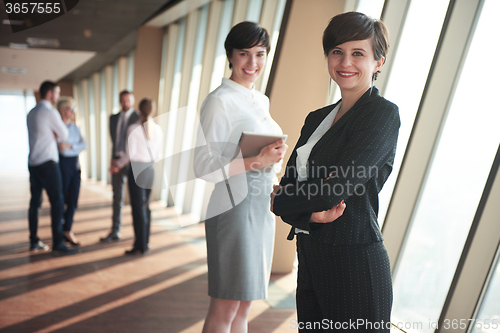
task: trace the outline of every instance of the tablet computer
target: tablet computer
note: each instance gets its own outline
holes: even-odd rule
[[[240,138],[239,144],[242,154],[243,158],[257,156],[262,148],[278,140],[283,139],[286,141],[288,135],[280,135],[268,134],[249,132],[244,131]]]

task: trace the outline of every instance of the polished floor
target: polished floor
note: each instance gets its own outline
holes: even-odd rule
[[[189,216],[178,217],[171,208],[163,208],[157,203],[152,203],[153,219],[150,242],[151,250],[147,256],[125,256],[123,252],[131,247],[133,240],[130,206],[124,206],[122,238],[119,242],[103,244],[98,239],[108,234],[111,222],[111,187],[87,181],[83,183],[73,230],[81,244],[82,254],[55,258],[50,252],[29,252],[27,212],[30,195],[28,173],[0,172],[0,332],[28,332],[143,333],[157,332],[180,333],[201,332],[205,315],[208,308],[206,252],[203,223],[191,224]],[[297,332],[294,294],[296,285],[296,271],[285,275],[272,275],[268,299],[253,302],[249,320],[249,332],[269,333],[274,332]],[[47,244],[51,245],[50,210],[48,199],[45,194],[40,214],[38,236]],[[393,328],[391,332],[400,331]]]
[[[124,256],[124,251],[132,246],[133,235],[129,205],[124,208],[122,241],[103,245],[98,240],[109,231],[111,216],[111,193],[109,187],[89,182],[84,182],[73,229],[81,244],[82,254],[55,258],[50,252],[29,252],[27,210],[30,197],[28,175],[23,173],[0,173],[0,332],[186,332],[200,332],[208,306],[206,254],[203,223],[180,228],[180,222],[171,209],[162,208],[157,203],[153,204],[153,219],[151,241],[151,252],[145,256]],[[249,320],[249,332],[294,332],[293,325],[295,314],[293,295],[295,287],[295,272],[287,275],[272,275],[269,300],[254,301]],[[39,236],[47,245],[51,243],[49,200],[45,197],[40,211]]]

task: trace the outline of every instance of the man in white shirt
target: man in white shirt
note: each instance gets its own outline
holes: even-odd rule
[[[109,122],[110,128],[110,134],[112,142],[112,155],[110,171],[112,175],[113,203],[112,228],[108,236],[101,238],[101,242],[108,242],[120,240],[121,214],[125,192],[125,182],[127,178],[128,170],[128,164],[117,171],[114,168],[118,159],[125,154],[125,145],[127,130],[129,126],[137,121],[139,117],[137,112],[133,109],[134,103],[134,96],[132,92],[125,90],[120,93],[120,98],[121,112],[110,116]]]
[[[45,187],[51,206],[51,223],[53,243],[52,247],[53,253],[62,255],[79,253],[80,251],[66,247],[63,240],[62,221],[64,203],[62,191],[62,183],[59,165],[59,154],[56,140],[64,141],[68,135],[68,131],[60,116],[59,112],[52,106],[59,99],[60,89],[54,82],[46,81],[41,84],[40,89],[41,101],[28,113],[27,122],[30,150],[28,164],[30,175],[30,181],[31,197],[29,211],[30,250],[48,250],[48,246],[37,237],[38,221],[38,209],[41,203],[42,191]]]

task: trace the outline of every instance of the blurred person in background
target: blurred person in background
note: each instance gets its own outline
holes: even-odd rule
[[[121,111],[117,114],[111,115],[109,121],[109,127],[112,144],[112,155],[110,171],[112,176],[113,204],[112,227],[110,232],[107,236],[100,239],[101,242],[106,242],[119,241],[121,237],[120,233],[122,209],[124,203],[125,191],[125,184],[128,174],[128,163],[121,168],[116,169],[116,161],[122,157],[126,153],[125,151],[127,128],[138,120],[139,116],[134,107],[135,100],[132,92],[125,90],[119,94],[119,100],[121,107]]]
[[[61,171],[63,192],[64,202],[66,206],[63,217],[63,233],[64,239],[72,245],[78,246],[79,243],[72,231],[73,219],[77,206],[80,189],[81,179],[81,170],[79,160],[79,156],[80,152],[86,149],[86,143],[81,134],[79,129],[75,123],[75,103],[73,99],[69,97],[61,97],[57,103],[57,107],[62,119],[68,130],[68,138],[58,144],[59,154],[59,166]]]
[[[149,251],[149,239],[151,223],[151,212],[149,207],[151,192],[154,180],[154,161],[161,161],[163,142],[163,134],[161,128],[150,117],[155,108],[155,103],[149,98],[143,98],[139,104],[139,119],[128,127],[125,153],[116,161],[115,165],[111,167],[111,172],[117,172],[127,166],[128,172],[128,185],[132,210],[133,224],[135,239],[132,249],[125,252],[126,255],[144,254]]]
[[[46,81],[41,84],[39,91],[41,99],[33,109],[27,114],[27,122],[30,150],[28,160],[28,167],[30,175],[30,183],[31,197],[29,211],[30,250],[48,250],[48,245],[44,244],[37,236],[38,224],[38,210],[41,204],[42,190],[45,189],[50,201],[51,209],[52,249],[53,254],[58,255],[75,254],[81,251],[66,247],[63,240],[62,223],[64,203],[61,174],[59,165],[58,141],[65,141],[68,137],[68,130],[60,115],[53,106],[58,101],[60,94],[60,87],[52,81]]]

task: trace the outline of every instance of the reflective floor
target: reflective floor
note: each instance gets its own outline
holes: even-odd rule
[[[99,238],[105,236],[109,230],[111,222],[111,187],[84,181],[73,228],[75,234],[81,244],[82,254],[55,258],[50,252],[29,252],[27,212],[30,197],[28,175],[24,173],[0,173],[0,332],[200,332],[208,306],[206,254],[203,223],[181,228],[179,221],[172,209],[165,209],[156,203],[152,204],[153,218],[150,243],[151,251],[147,256],[124,256],[124,251],[132,247],[133,235],[129,205],[124,206],[122,241],[105,244],[99,242]],[[255,301],[250,311],[249,332],[293,332],[294,308],[295,273],[285,275],[272,275],[268,300]],[[51,246],[50,213],[48,198],[44,196],[40,216],[38,236]],[[186,215],[180,218],[190,220]]]

